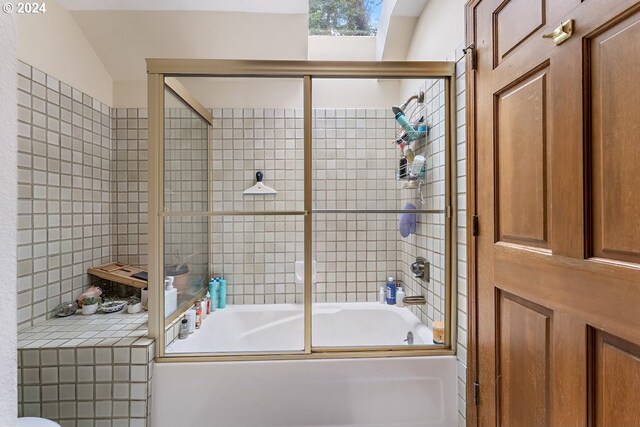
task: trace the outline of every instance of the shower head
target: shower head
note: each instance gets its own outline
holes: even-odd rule
[[[392,109],[394,115],[401,113],[406,115],[405,111],[407,107],[411,102],[411,101],[416,100],[416,104],[420,104],[424,103],[424,92],[420,91],[417,95],[414,95],[408,98],[402,105],[398,106],[393,106]]]
[[[400,106],[393,106],[392,109],[396,120],[406,134],[408,143],[419,138],[421,135],[413,126],[410,121],[415,114],[421,109],[418,107],[424,103],[424,92],[420,91],[418,94],[410,97]],[[408,107],[415,100],[415,104],[408,109]],[[404,136],[401,137],[404,141]]]

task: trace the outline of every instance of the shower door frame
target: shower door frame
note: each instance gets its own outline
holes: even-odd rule
[[[253,60],[175,59],[147,59],[149,180],[148,188],[149,252],[148,278],[150,283],[148,324],[149,334],[156,342],[156,361],[162,362],[264,360],[415,356],[455,354],[457,295],[456,247],[455,240],[457,201],[455,196],[456,168],[452,156],[455,140],[455,61],[315,61],[295,60],[287,61]],[[163,153],[164,139],[164,92],[167,78],[190,77],[300,78],[303,82],[304,166],[304,211],[206,212],[206,216],[235,215],[295,215],[304,217],[304,349],[280,352],[211,353],[165,354],[165,329],[163,281],[163,218],[171,216],[164,209]],[[445,279],[445,345],[395,346],[347,347],[312,347],[312,308],[313,207],[312,188],[312,87],[314,78],[358,79],[395,78],[442,78],[445,82]],[[360,213],[402,213],[398,210],[356,210]]]

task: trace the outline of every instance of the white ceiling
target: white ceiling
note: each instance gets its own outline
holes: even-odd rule
[[[293,14],[308,13],[308,0],[57,0],[61,5],[70,11],[90,10],[97,11],[101,10],[122,11],[128,10],[151,11],[211,11],[234,12],[266,13],[281,14]]]

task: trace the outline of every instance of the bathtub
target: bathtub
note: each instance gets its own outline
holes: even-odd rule
[[[176,340],[167,347],[166,353],[216,353],[257,351],[261,352],[302,350],[304,346],[304,321],[303,306],[299,304],[264,304],[260,305],[231,305],[224,309],[217,310],[206,318],[201,327],[186,340]],[[380,304],[376,302],[358,302],[354,303],[314,303],[312,310],[312,346],[322,347],[361,346],[407,346],[407,336],[410,331],[414,339],[413,345],[423,345],[432,344],[432,331],[428,328],[406,307]]]
[[[226,362],[156,363],[153,372],[151,426],[156,427],[194,427],[209,426],[232,427],[455,427],[457,423],[457,388],[455,356],[427,356],[372,359],[354,359]]]
[[[414,357],[224,362],[157,363],[153,370],[152,423],[153,427],[196,427],[213,425],[227,427],[451,427],[457,424],[457,385],[455,356]],[[303,348],[303,313],[301,305],[288,304],[231,306],[218,310],[205,320],[202,327],[185,340],[177,340],[168,347],[167,353],[260,351],[294,350]],[[313,305],[313,345],[320,346],[408,345],[403,341],[410,330],[414,335],[414,344],[432,344],[432,334],[408,309],[374,303],[322,303]]]

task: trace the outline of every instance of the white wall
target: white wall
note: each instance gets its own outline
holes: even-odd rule
[[[46,14],[18,14],[18,34],[17,55],[19,59],[111,106],[113,102],[113,83],[112,78],[80,29],[70,14],[54,0],[46,0]]]
[[[0,425],[4,427],[12,427],[16,425],[17,407],[16,375],[17,371],[17,342],[16,319],[17,308],[16,271],[17,165],[17,118],[16,57],[16,22],[15,15],[1,13],[0,18],[0,90],[0,142],[4,153],[0,157],[0,228],[0,271],[2,294],[0,298],[0,366]]]
[[[209,108],[303,108],[303,86],[302,79],[216,78],[194,78],[184,77],[179,80],[202,104]],[[400,80],[394,79],[381,80],[377,79],[313,79],[313,108],[390,108],[401,101],[399,96]],[[135,93],[137,85],[133,85],[133,89],[129,93]],[[415,84],[420,84],[416,79]]]
[[[446,60],[455,61],[455,49],[464,41],[464,10],[465,0],[430,0],[426,5],[419,18],[407,53],[407,60],[431,60],[435,61]]]
[[[429,0],[418,19],[407,53],[406,59],[420,61],[456,61],[456,50],[464,41],[464,20],[465,0]],[[404,97],[414,93],[416,88],[409,84],[402,84],[402,93]]]
[[[376,59],[376,36],[353,36],[345,37],[323,36],[308,36],[308,60],[338,60],[361,61],[372,61]]]

